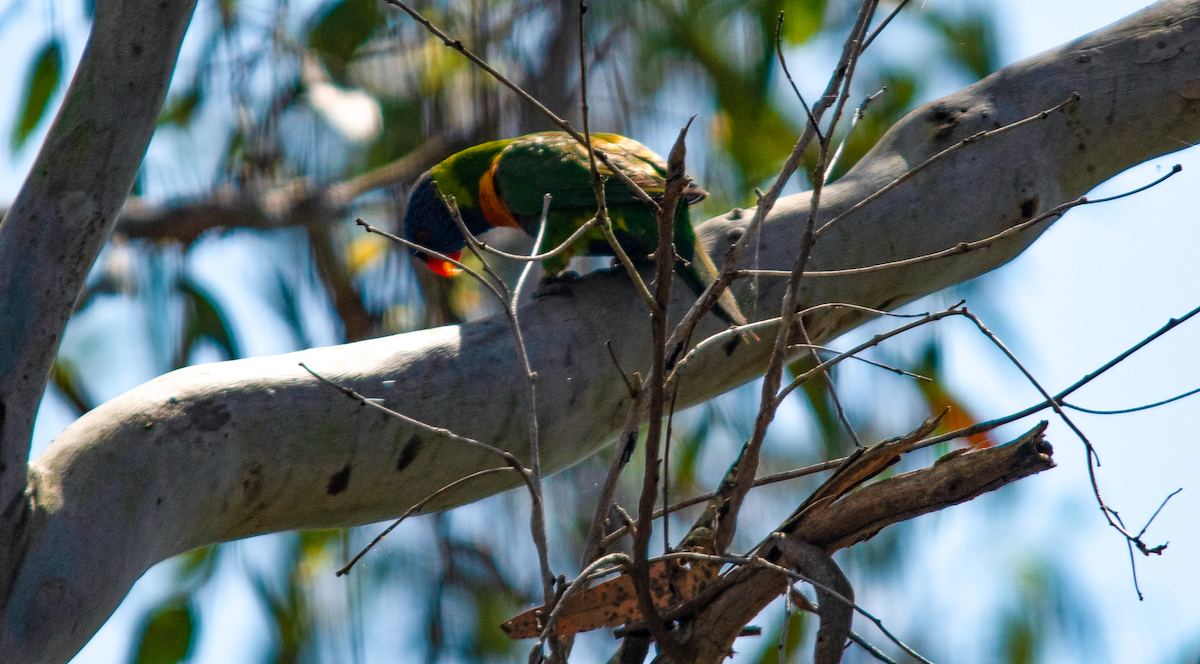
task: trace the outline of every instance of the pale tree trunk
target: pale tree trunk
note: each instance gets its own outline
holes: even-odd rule
[[[503,318],[285,355],[192,367],[166,374],[81,416],[25,473],[33,415],[74,299],[127,191],[154,125],[192,4],[98,1],[93,38],[50,137],[0,233],[0,485],[4,504],[0,575],[4,596],[0,662],[63,662],[79,651],[149,565],[193,547],[272,531],[361,524],[396,516],[412,503],[472,471],[504,465],[487,453],[411,427],[343,396],[298,365],[383,403],[398,412],[525,456],[528,440],[524,410],[528,392]],[[1007,67],[975,85],[918,109],[899,122],[855,168],[823,193],[821,222],[832,218],[928,158],[968,136],[1034,115],[1079,93],[1081,101],[1022,128],[979,142],[937,163],[841,223],[818,241],[810,265],[813,270],[852,268],[922,255],[993,235],[1072,199],[1124,169],[1200,139],[1200,0],[1162,2],[1122,22],[1046,54]],[[630,397],[604,343],[608,340],[625,370],[644,370],[651,358],[648,314],[622,272],[594,274],[570,285],[570,292],[524,304],[520,317],[538,379],[544,469],[558,470],[600,449],[620,429]],[[842,301],[887,310],[989,271],[1019,254],[1047,225],[1042,224],[983,249],[913,266],[847,277],[805,279],[801,305]],[[679,396],[680,406],[703,401],[760,375],[774,334],[766,329],[760,344],[743,344],[728,355],[721,346],[690,363]],[[794,260],[809,196],[803,193],[780,201],[764,228],[758,266],[786,270]],[[784,279],[763,278],[756,305],[741,283],[735,287],[743,309],[760,319],[777,315]],[[834,309],[805,321],[814,341],[829,339],[865,321],[863,315]],[[752,215],[736,211],[705,223],[699,231],[719,262],[730,232],[746,224]],[[436,507],[462,504],[515,485],[494,475],[445,498]],[[673,312],[678,317],[690,302],[685,289],[677,289]],[[712,316],[701,333],[720,329]]]

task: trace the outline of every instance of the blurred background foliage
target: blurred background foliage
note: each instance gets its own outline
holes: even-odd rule
[[[397,232],[409,186],[419,173],[457,149],[482,141],[552,128],[548,121],[403,15],[379,0],[201,0],[153,143],[121,225],[93,271],[57,364],[49,395],[77,413],[142,380],[187,364],[338,343],[478,318],[495,312],[470,280],[445,281],[414,267],[406,253],[354,228],[356,215]],[[332,575],[378,528],[284,534],[196,551],[169,562],[168,589],[141,620],[127,660],[139,664],[197,661],[197,640],[218,612],[210,589],[220,574],[244,576],[273,632],[268,646],[246,645],[246,662],[517,661],[525,648],[504,638],[497,625],[533,601],[537,584],[523,496],[515,493],[407,524],[345,579]],[[777,63],[776,32],[800,90],[819,94],[857,7],[846,0],[600,0],[586,12],[591,128],[631,135],[663,153],[688,116],[700,116],[690,145],[691,175],[712,194],[695,219],[754,202],[754,188],[767,184],[803,128],[804,112]],[[990,6],[930,0],[907,6],[860,63],[854,102],[880,91],[849,138],[834,178],[853,166],[894,122],[917,104],[985,76],[996,66],[996,27]],[[887,393],[885,400],[851,399],[847,419],[865,443],[892,436],[926,415],[951,408],[948,429],[970,422],[971,415],[943,378],[939,337],[932,333],[875,359],[919,373],[929,380],[881,379],[878,373],[840,370],[806,385],[776,422],[763,472],[773,472],[841,455],[853,445],[829,391]],[[569,120],[579,122],[577,4],[551,0],[435,0],[416,4],[429,18]],[[1009,570],[1011,601],[996,600],[994,617],[978,627],[983,659],[1025,664],[1086,640],[1087,611],[1053,564],[1022,560]],[[750,429],[758,389],[741,389],[675,417],[670,458],[671,496],[686,497],[713,487]],[[52,116],[74,54],[53,16],[42,47],[28,63],[9,144],[13,154],[34,148],[30,141]],[[575,571],[591,508],[589,488],[603,477],[605,458],[593,458],[549,481],[556,571]],[[883,595],[917,544],[910,525],[900,525],[841,555],[866,605]],[[817,481],[811,478],[756,492],[739,533],[758,533],[783,517]],[[761,615],[764,636],[739,642],[749,661],[778,662],[783,621],[778,606]],[[792,612],[782,652],[788,661],[804,661],[812,635],[804,616]],[[911,606],[913,617],[899,628],[907,638],[939,654],[939,632]],[[604,660],[615,646],[609,636],[580,636],[575,652],[582,662]],[[131,358],[133,377],[113,379],[113,357]],[[258,542],[270,563],[255,565],[240,551]],[[693,514],[685,513],[670,523],[676,539]],[[0,14],[0,31],[11,28],[14,3]],[[495,242],[519,247],[525,238],[509,235]],[[851,650],[847,661],[867,661],[865,653]],[[801,174],[788,191],[808,187]],[[625,477],[640,477],[636,461]],[[805,357],[791,371],[812,366]]]

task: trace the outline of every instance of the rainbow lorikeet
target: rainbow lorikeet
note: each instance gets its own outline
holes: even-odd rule
[[[595,215],[597,205],[592,187],[587,150],[565,132],[541,132],[515,138],[488,142],[452,155],[419,177],[411,194],[405,218],[405,236],[409,241],[458,260],[466,242],[439,193],[454,197],[467,228],[476,236],[494,227],[511,226],[536,237],[546,192],[552,196],[542,250],[557,247]],[[597,165],[606,178],[605,197],[615,237],[630,257],[641,258],[653,253],[659,240],[653,211],[601,163]],[[716,279],[717,271],[707,252],[696,250],[696,238],[686,206],[706,197],[706,191],[689,185],[676,209],[673,240],[679,259],[674,267],[676,274],[697,296]],[[666,165],[662,158],[634,140],[614,134],[591,134],[592,144],[651,196],[664,193]],[[551,278],[564,272],[572,255],[613,255],[613,251],[600,228],[592,228],[561,253],[543,261],[544,272]],[[714,311],[729,323],[746,323],[730,291],[725,291]],[[423,259],[435,273],[450,277],[460,272],[454,265],[414,249],[411,254]]]

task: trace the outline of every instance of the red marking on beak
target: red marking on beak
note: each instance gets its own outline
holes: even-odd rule
[[[426,257],[426,264],[433,272],[444,277],[453,277],[462,272],[462,269],[452,263],[445,261],[433,256]],[[462,251],[461,249],[456,252],[445,254],[450,258],[456,261],[461,260]]]

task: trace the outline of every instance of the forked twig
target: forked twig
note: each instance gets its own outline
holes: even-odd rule
[[[820,237],[838,223],[862,209],[896,187],[905,182],[935,163],[970,145],[1021,127],[1036,121],[1046,119],[1050,114],[1064,109],[1069,105],[1079,101],[1080,95],[1076,91],[1066,101],[1034,115],[998,128],[979,132],[961,140],[953,145],[930,157],[920,164],[849,208],[821,226],[816,232],[816,237]]]

